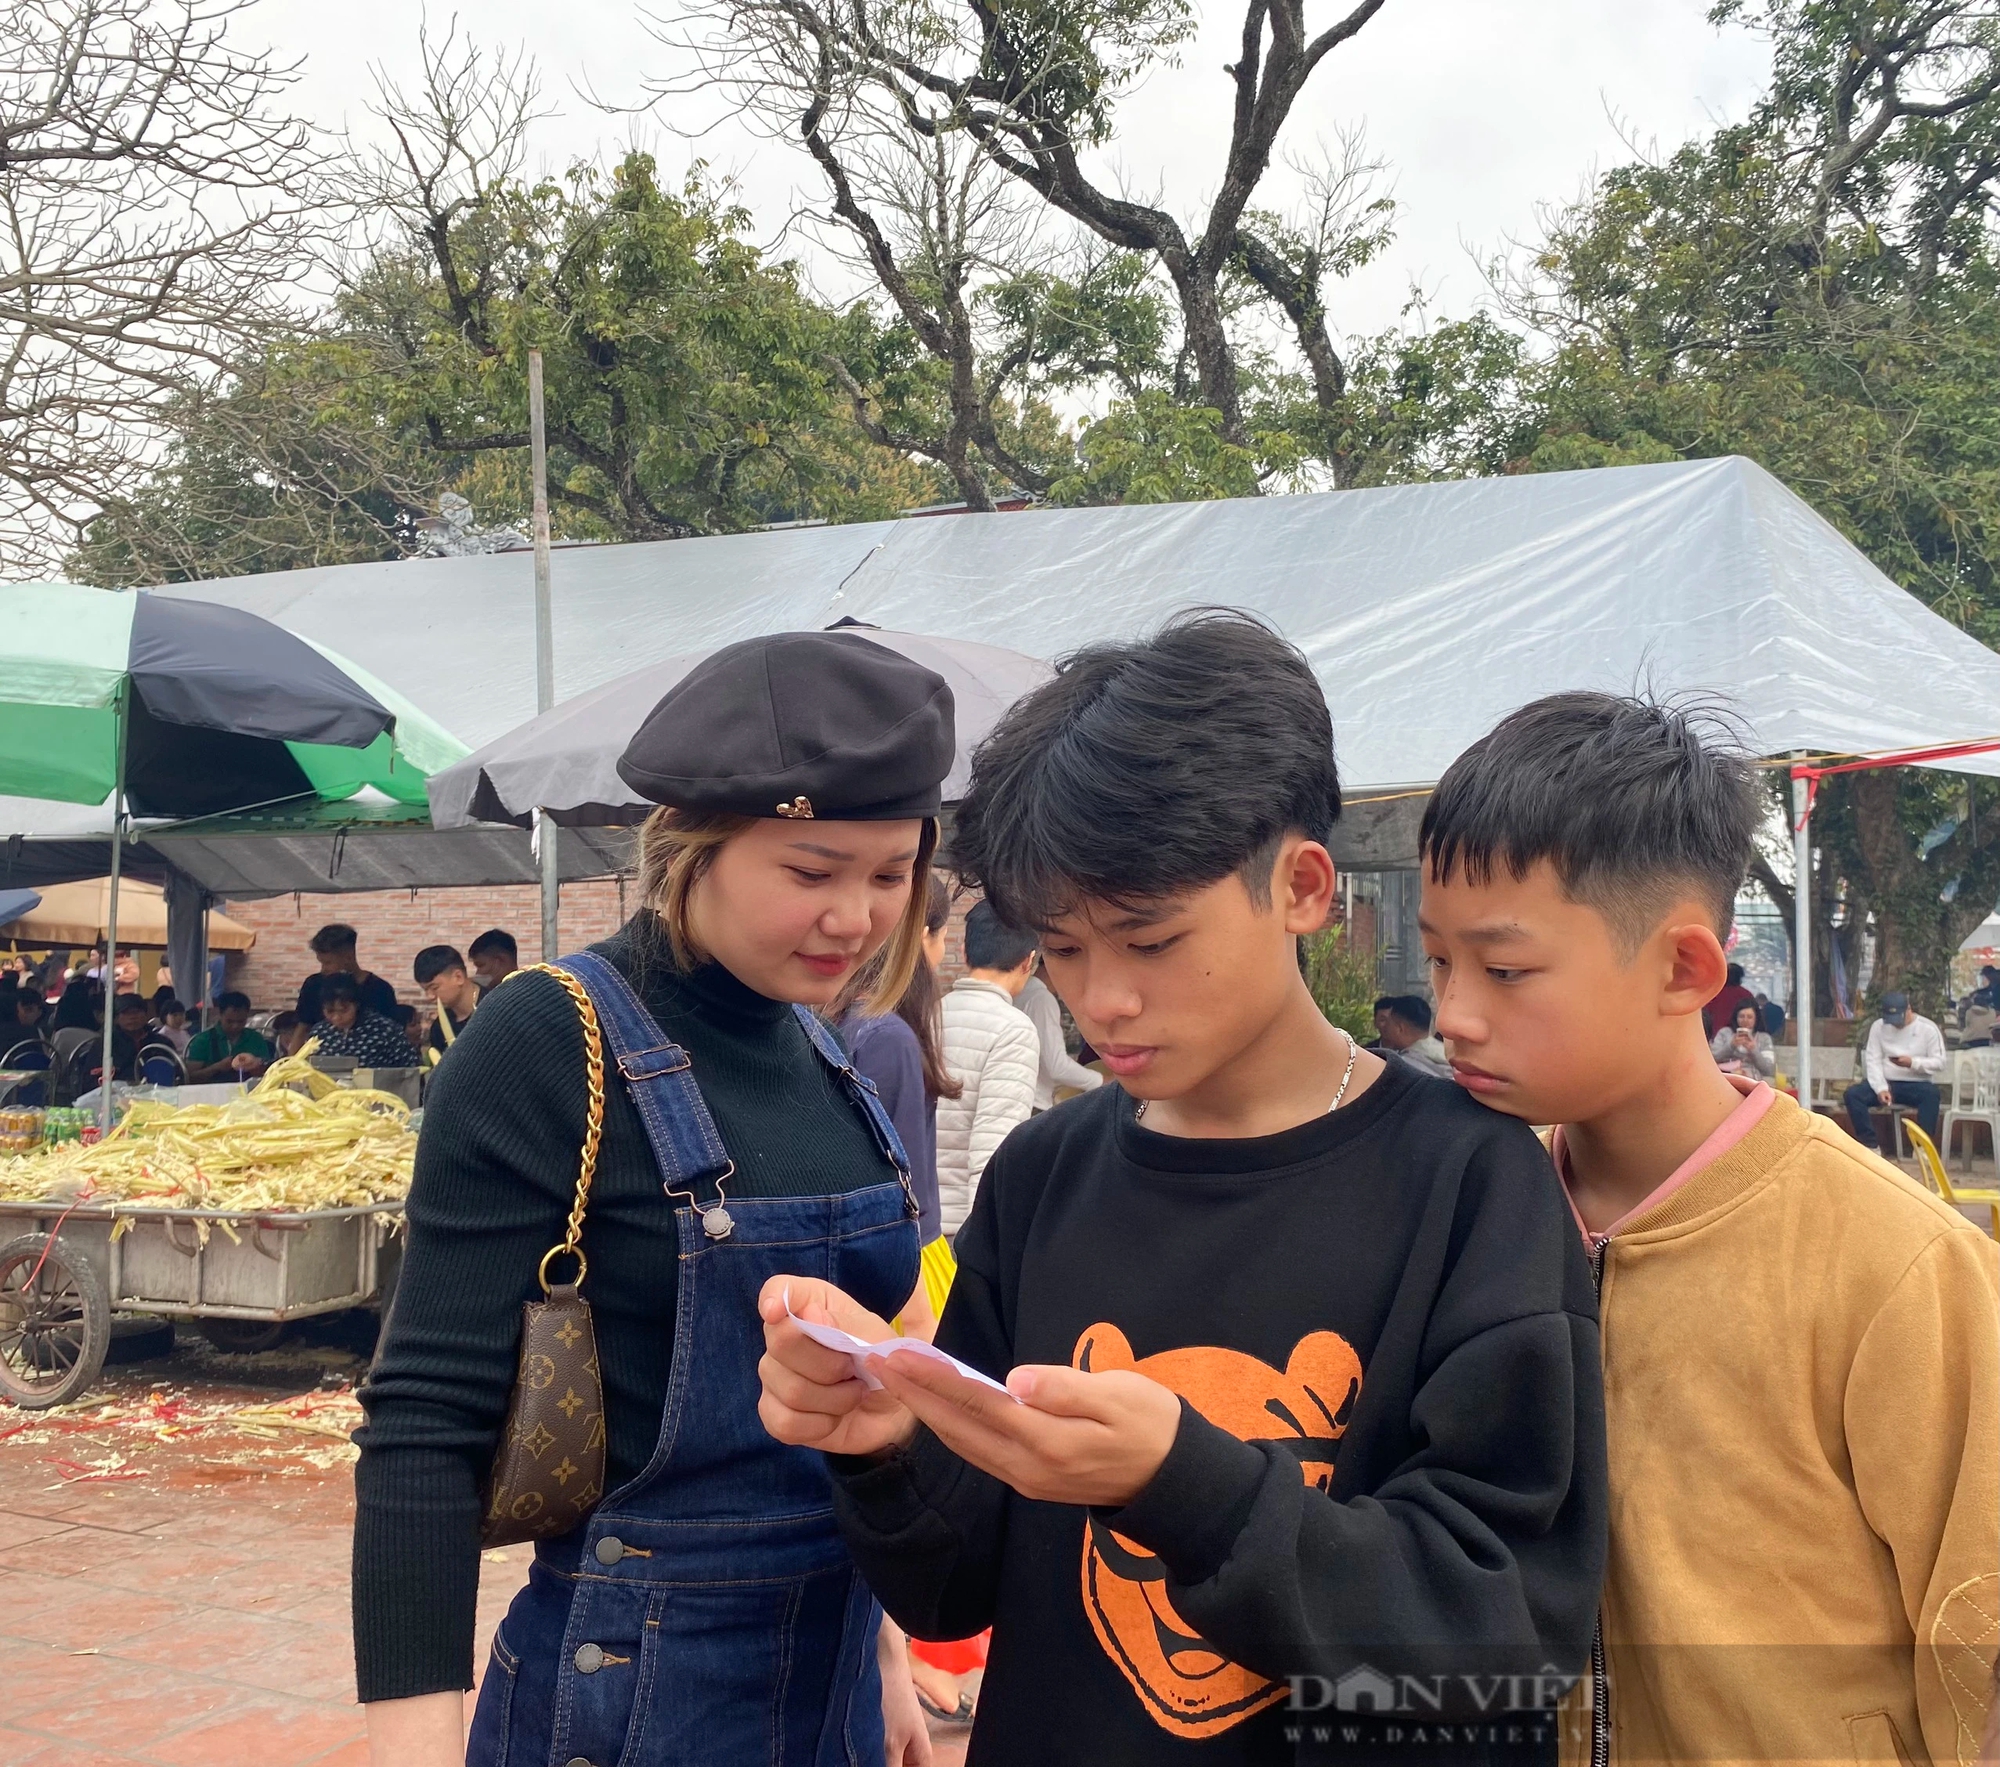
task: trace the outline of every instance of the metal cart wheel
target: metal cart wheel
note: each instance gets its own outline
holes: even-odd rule
[[[108,1289],[91,1260],[53,1234],[31,1233],[0,1245],[0,1393],[24,1409],[46,1409],[66,1403],[86,1390],[99,1374],[111,1339]]]
[[[206,1341],[216,1349],[232,1353],[248,1354],[270,1349],[283,1340],[288,1330],[287,1322],[221,1317],[196,1319],[197,1328]]]

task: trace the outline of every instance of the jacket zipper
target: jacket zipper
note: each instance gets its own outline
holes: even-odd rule
[[[1609,1767],[1611,1754],[1611,1731],[1601,1606],[1593,1632],[1590,1656],[1591,1694],[1591,1724],[1590,1767]],[[1602,1330],[1602,1287],[1609,1235],[1594,1239],[1590,1256],[1594,1283],[1600,1306],[1600,1334]]]

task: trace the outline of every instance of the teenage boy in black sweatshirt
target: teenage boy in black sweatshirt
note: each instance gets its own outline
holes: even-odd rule
[[[1320,1014],[1299,972],[1296,938],[1325,924],[1336,895],[1326,839],[1340,808],[1330,716],[1300,653],[1245,616],[1185,617],[1149,641],[1085,650],[1013,710],[979,752],[957,825],[953,862],[1008,921],[1039,930],[1048,977],[1119,1084],[1073,1100],[1015,1130],[992,1158],[957,1246],[959,1273],[936,1343],[1006,1385],[1012,1398],[911,1354],[880,1360],[881,1390],[865,1387],[848,1358],[803,1336],[785,1309],[877,1342],[892,1331],[827,1282],[778,1278],[766,1289],[763,1418],[775,1436],[828,1451],[848,1544],[893,1618],[920,1638],[994,1632],[969,1758],[980,1767],[1347,1759],[1473,1762],[1554,1758],[1552,1704],[1586,1661],[1605,1548],[1603,1417],[1591,1275],[1548,1162],[1532,1134],[1401,1061],[1368,1054]]]

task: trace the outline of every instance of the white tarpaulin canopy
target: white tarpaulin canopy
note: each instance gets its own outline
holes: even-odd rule
[[[823,627],[845,614],[877,626],[975,640],[1050,658],[1094,639],[1132,635],[1193,604],[1225,604],[1261,613],[1307,651],[1332,703],[1343,778],[1357,792],[1426,784],[1507,710],[1558,687],[1701,689],[1728,696],[1761,752],[1874,753],[2000,733],[2000,658],[1899,589],[1807,505],[1748,460],[1730,459],[1208,503],[954,517],[559,551],[553,560],[554,650],[559,701],[653,660],[772,630]],[[339,650],[423,707],[460,740],[477,747],[533,717],[532,564],[527,553],[319,569],[180,586],[170,591],[246,607]],[[1971,771],[2000,772],[1992,756],[1952,763]]]
[[[562,551],[553,563],[554,665],[558,701],[657,660],[776,630],[825,627],[843,616],[881,627],[994,644],[1050,659],[1091,640],[1136,635],[1188,605],[1223,604],[1262,614],[1309,655],[1331,702],[1343,778],[1357,798],[1424,787],[1506,711],[1559,687],[1708,692],[1728,699],[1761,754],[1877,755],[2000,736],[2000,658],[1898,588],[1808,506],[1752,462],[1728,459],[1226,502],[959,517]],[[533,565],[526,554],[328,568],[183,586],[171,592],[245,608],[340,651],[421,706],[463,743],[478,748],[534,716]],[[1382,844],[1408,861],[1406,805],[1381,801]],[[1990,752],[1943,763],[1968,771],[2000,773]]]
[[[325,567],[171,586],[160,591],[252,610],[320,644],[333,632],[347,635],[353,660],[405,693],[469,748],[480,747],[536,715],[532,552]],[[561,548],[552,554],[554,683],[558,702],[654,661],[766,632],[817,628],[837,616],[821,614],[848,575],[901,523],[871,523],[615,546]]]

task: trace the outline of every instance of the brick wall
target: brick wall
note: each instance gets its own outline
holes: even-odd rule
[[[227,954],[228,985],[248,993],[255,1007],[278,1009],[290,1006],[303,979],[318,968],[308,942],[321,925],[340,920],[356,927],[360,965],[391,980],[402,1000],[415,1003],[423,998],[411,975],[415,953],[431,944],[451,944],[463,953],[476,936],[495,926],[515,936],[523,964],[541,961],[539,889],[532,885],[453,889],[401,890],[328,895],[313,894],[218,903],[231,918],[255,929],[258,941],[249,952]],[[559,904],[561,940],[567,950],[576,950],[615,931],[634,898],[628,884],[610,879],[563,884]]]

